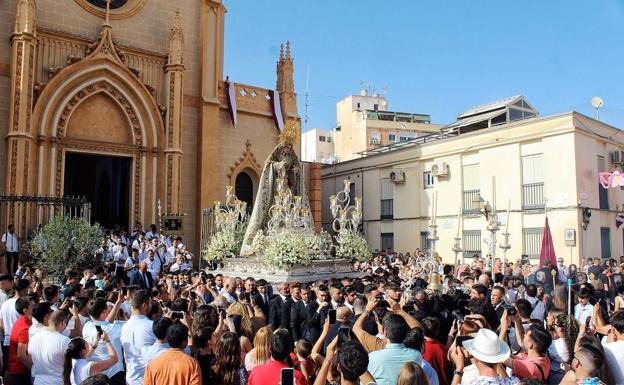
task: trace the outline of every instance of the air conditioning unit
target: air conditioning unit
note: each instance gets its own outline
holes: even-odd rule
[[[448,164],[443,162],[439,162],[432,165],[431,170],[431,175],[434,176],[438,177],[443,176],[448,176],[449,172],[449,166]]]
[[[403,171],[399,170],[394,170],[390,172],[389,176],[390,180],[394,183],[405,183],[405,174]]]
[[[369,142],[372,145],[377,145],[381,144],[381,143],[380,139],[376,138],[371,138]]]
[[[613,151],[610,153],[611,163],[616,165],[620,165],[624,163],[624,151],[620,151],[616,150],[617,151]]]

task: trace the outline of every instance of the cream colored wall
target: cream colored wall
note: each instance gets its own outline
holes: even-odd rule
[[[8,128],[9,83],[10,69],[10,56],[11,48],[9,43],[11,34],[14,28],[15,8],[16,1],[2,1],[0,4],[0,43],[0,81],[0,138],[0,159],[4,160],[7,149],[5,138]],[[0,194],[5,193],[6,173],[6,167],[3,165],[0,169]]]
[[[624,207],[624,200],[620,190],[609,190],[611,212],[601,212],[594,210],[588,230],[584,235],[580,226],[581,212],[577,205],[581,191],[587,191],[587,204],[581,198],[581,205],[598,208],[598,187],[596,154],[601,153],[608,159],[608,151],[623,144],[604,145],[602,140],[579,133],[577,119],[583,118],[582,123],[605,136],[612,135],[613,131],[590,119],[571,114],[540,119],[532,123],[512,124],[504,128],[478,132],[453,139],[343,163],[322,169],[324,196],[330,196],[334,183],[356,170],[361,171],[364,182],[363,187],[364,227],[371,249],[379,248],[381,232],[394,232],[395,250],[405,252],[420,248],[420,231],[426,231],[430,222],[432,197],[434,190],[438,195],[437,221],[439,240],[435,247],[446,262],[452,262],[455,256],[451,251],[458,227],[457,215],[462,205],[463,194],[462,165],[478,163],[481,194],[486,201],[492,201],[492,176],[496,176],[496,200],[502,224],[507,222],[505,211],[510,200],[511,207],[509,227],[511,249],[507,253],[508,259],[517,260],[524,252],[522,228],[544,227],[544,211],[522,211],[522,155],[543,154],[543,169],[549,221],[557,255],[575,263],[579,262],[582,237],[586,238],[584,255],[593,256],[600,255],[600,226],[611,226],[611,250],[614,257],[622,256],[622,235],[614,227],[615,207]],[[387,176],[392,169],[403,170],[406,175],[406,183],[393,185],[394,220],[380,221],[380,179]],[[451,171],[448,178],[436,178],[434,188],[423,189],[423,172],[430,169],[432,163],[441,161],[448,163]],[[463,230],[481,230],[482,241],[488,236],[485,217],[462,216],[460,238]],[[568,228],[576,229],[578,245],[570,250],[564,243],[564,231]],[[500,227],[496,240],[500,246],[504,226]],[[484,242],[482,249],[484,255],[489,250]],[[502,257],[502,250],[498,247],[495,254]],[[323,210],[323,222],[327,218]]]

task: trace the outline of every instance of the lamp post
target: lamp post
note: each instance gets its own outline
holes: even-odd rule
[[[458,255],[463,251],[460,244],[461,238],[457,237],[455,237],[454,240],[454,244],[452,250],[455,254],[455,268],[457,268],[458,262]]]

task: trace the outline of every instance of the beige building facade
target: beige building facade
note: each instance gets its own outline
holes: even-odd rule
[[[293,80],[293,61],[288,44],[278,58],[276,90],[226,81],[223,67],[226,8],[221,0],[189,0],[180,2],[163,0],[113,0],[107,21],[106,1],[94,0],[13,0],[0,2],[0,92],[0,157],[0,195],[79,195],[85,184],[95,183],[97,191],[108,191],[110,201],[127,201],[127,208],[109,220],[130,228],[138,221],[145,226],[157,222],[159,201],[163,213],[185,213],[185,241],[195,252],[198,245],[202,210],[224,195],[225,185],[231,184],[250,201],[255,194],[263,161],[278,142],[279,131],[275,121],[277,108],[285,120],[298,119]],[[15,223],[21,233],[37,224],[36,213],[7,210],[1,213],[1,224]],[[236,105],[236,126],[230,113],[232,103]],[[119,173],[104,164],[119,163]],[[80,167],[94,163],[93,173]],[[278,95],[281,103],[274,108]]]
[[[446,262],[454,262],[454,238],[459,238],[463,252],[458,256],[486,255],[489,251],[490,233],[486,230],[487,220],[475,210],[473,202],[479,197],[495,207],[501,225],[496,238],[499,246],[507,227],[511,247],[506,254],[508,259],[515,261],[525,254],[536,261],[539,255],[546,213],[548,217],[557,256],[565,259],[566,263],[580,263],[581,256],[618,258],[624,254],[623,230],[616,227],[615,216],[624,209],[624,193],[619,189],[605,189],[599,186],[598,172],[619,170],[621,164],[612,162],[612,153],[624,150],[624,140],[619,129],[574,112],[557,115],[528,118],[458,134],[450,132],[434,141],[417,143],[403,148],[324,167],[322,171],[323,187],[323,227],[330,229],[331,213],[325,204],[330,196],[342,188],[344,179],[350,179],[356,195],[363,198],[363,230],[372,250],[390,248],[400,252],[413,252],[418,248],[433,251],[429,235],[433,213],[432,202],[437,195],[436,225],[438,238],[434,248]],[[592,214],[585,231],[583,224],[583,212],[587,208]],[[497,245],[496,256],[501,258],[504,252]]]
[[[333,131],[335,158],[340,162],[361,157],[361,152],[382,146],[396,144],[439,130],[442,126],[431,123],[431,116],[423,114],[396,112],[388,110],[388,103],[386,98],[377,94],[369,95],[366,90],[362,90],[359,95],[348,96],[337,103],[336,108],[337,125]]]
[[[329,164],[334,163],[335,160],[332,133],[331,131],[318,128],[314,128],[302,133],[301,136],[301,160],[307,162],[316,162],[324,164]]]

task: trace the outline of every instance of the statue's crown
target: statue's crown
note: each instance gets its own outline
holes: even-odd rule
[[[279,138],[280,143],[288,143],[295,144],[296,140],[297,140],[299,127],[295,119],[289,119],[287,123],[280,133]]]

